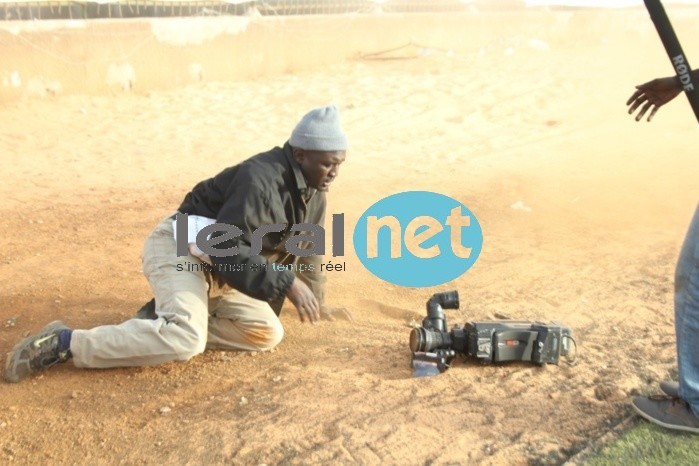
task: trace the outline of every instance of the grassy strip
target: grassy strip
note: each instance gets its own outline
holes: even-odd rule
[[[602,449],[598,456],[587,459],[584,464],[589,466],[648,465],[699,465],[699,435],[672,431],[668,430],[647,422],[641,422],[636,426],[622,434],[620,438]]]

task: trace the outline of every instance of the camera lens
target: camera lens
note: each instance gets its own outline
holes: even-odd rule
[[[451,348],[452,341],[449,333],[422,328],[414,328],[411,332],[409,341],[409,345],[412,352],[428,352],[437,349],[446,349]]]

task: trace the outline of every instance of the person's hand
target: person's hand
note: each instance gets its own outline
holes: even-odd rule
[[[636,121],[640,121],[649,109],[652,109],[646,121],[651,121],[656,112],[660,107],[673,99],[681,92],[681,88],[676,77],[669,77],[655,79],[646,83],[636,86],[636,90],[632,96],[627,100],[626,105],[631,105],[627,113],[632,114],[642,105],[635,118]]]
[[[209,255],[205,254],[195,243],[189,243],[188,247],[189,253],[193,256],[198,258],[202,261],[210,265],[213,265],[212,261]]]
[[[320,318],[320,306],[315,296],[309,287],[301,280],[295,277],[287,293],[287,298],[291,301],[298,311],[301,321],[304,322],[308,319],[312,323],[317,322]]]
[[[352,322],[354,321],[353,317],[351,313],[348,309],[344,308],[322,306],[320,310],[320,314],[321,318],[330,321],[335,321],[338,319],[346,320]]]

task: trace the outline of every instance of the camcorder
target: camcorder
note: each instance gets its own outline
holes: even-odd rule
[[[558,364],[560,357],[570,355],[574,342],[571,329],[559,324],[510,320],[466,322],[462,327],[456,326],[449,331],[444,309],[459,309],[459,298],[457,290],[435,294],[426,302],[427,316],[423,319],[421,327],[413,328],[410,335],[409,346],[412,353],[412,366],[415,370],[416,375],[433,375],[450,367],[453,358],[458,354],[467,359],[475,360],[485,364],[512,361],[525,361],[540,365],[549,364]]]

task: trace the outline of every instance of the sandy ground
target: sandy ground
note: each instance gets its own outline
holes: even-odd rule
[[[356,220],[374,201],[404,190],[431,190],[459,199],[476,214],[484,230],[485,246],[476,266],[454,282],[430,289],[407,289],[386,284],[366,271],[348,246],[345,271],[330,276],[329,303],[350,308],[356,321],[303,325],[289,306],[282,315],[287,337],[274,352],[257,354],[208,352],[188,362],[145,368],[84,371],[67,364],[16,385],[0,384],[0,463],[66,464],[558,464],[582,450],[630,415],[629,396],[656,391],[656,383],[676,371],[672,307],[674,263],[699,195],[696,122],[682,97],[661,110],[653,123],[635,123],[625,112],[624,103],[637,83],[669,73],[669,66],[651,27],[639,25],[637,33],[619,32],[625,16],[611,14],[586,37],[584,22],[578,21],[568,38],[555,44],[507,34],[476,49],[402,50],[403,60],[352,60],[321,69],[236,83],[204,83],[174,91],[23,100],[0,108],[0,155],[2,162],[0,245],[0,352],[5,353],[23,336],[60,317],[76,329],[121,322],[151,296],[140,270],[141,241],[195,183],[248,156],[284,142],[297,119],[310,108],[333,101],[340,107],[352,149],[330,196],[329,213],[345,213],[347,246]],[[435,378],[412,378],[409,366],[409,323],[423,317],[425,301],[436,291],[460,291],[462,307],[447,314],[452,324],[507,315],[513,318],[563,322],[574,329],[578,347],[577,363],[540,367],[518,364],[483,366],[461,362]]]

